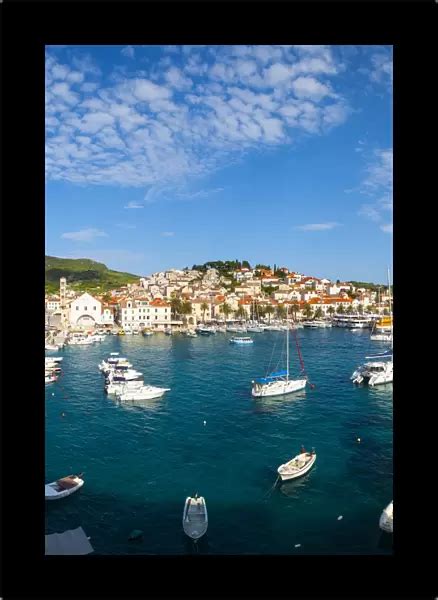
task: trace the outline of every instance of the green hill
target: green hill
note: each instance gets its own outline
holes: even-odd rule
[[[64,276],[67,280],[67,285],[71,288],[83,291],[90,291],[100,292],[119,287],[128,283],[138,282],[139,276],[128,273],[111,270],[107,268],[105,264],[88,259],[72,259],[47,256],[45,258],[45,285],[46,293],[57,293],[59,290],[59,279]]]

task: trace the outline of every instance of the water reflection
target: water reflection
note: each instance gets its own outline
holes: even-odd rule
[[[260,397],[256,398],[252,397],[253,403],[253,412],[259,413],[262,412],[272,412],[280,409],[287,405],[297,402],[306,398],[306,390],[301,390],[287,395],[267,397]]]
[[[312,472],[316,471],[316,467],[315,467],[305,475],[297,479],[283,482],[279,481],[278,488],[281,493],[286,496],[290,498],[299,498],[301,494],[308,485],[309,478]]]
[[[143,400],[126,400],[122,401],[119,397],[108,395],[109,400],[110,399],[118,406],[128,410],[144,409],[153,410],[157,410],[164,406],[163,397],[159,398]]]

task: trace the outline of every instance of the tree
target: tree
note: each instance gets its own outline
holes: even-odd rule
[[[246,316],[247,314],[245,308],[244,310],[243,306],[239,306],[239,307],[236,312],[236,317],[241,318],[247,317]]]
[[[351,304],[347,307],[346,312],[348,314],[352,314],[354,311],[352,304]]]
[[[284,319],[286,315],[286,310],[284,306],[285,305],[278,305],[276,309],[276,316],[280,319]]]
[[[299,309],[299,303],[296,301],[294,301],[291,305],[291,311],[293,315],[294,320],[296,320],[296,315]]]
[[[185,316],[184,321],[187,322],[187,315],[191,315],[192,313],[192,304],[188,301],[186,300],[181,304],[180,313]]]
[[[364,308],[362,304],[360,304],[357,306],[357,310],[359,314],[363,314],[364,312]]]
[[[177,315],[179,315],[181,311],[181,305],[182,307],[181,299],[174,296],[173,296],[170,301],[172,316],[173,314],[174,319],[176,319]]]
[[[244,260],[242,262],[242,268],[252,269],[251,268],[250,263],[248,261]]]
[[[229,315],[232,311],[231,308],[228,303],[224,302],[224,303],[220,305],[220,311],[224,316],[224,320],[226,320]]]
[[[344,314],[345,314],[345,309],[343,305],[344,304],[340,304],[337,308],[337,313],[341,315]]]
[[[268,314],[269,322],[270,324],[271,316],[274,312],[274,308],[270,305],[268,305],[265,309],[266,314]]]
[[[313,312],[313,310],[311,306],[306,302],[305,303],[303,308],[304,316],[308,319],[312,316]]]
[[[315,318],[322,318],[324,315],[323,311],[321,307],[318,307],[315,313]]]
[[[205,321],[205,313],[208,309],[209,307],[207,303],[206,302],[202,302],[200,307],[202,312],[202,319],[204,323]]]
[[[267,270],[271,270],[271,269],[270,265],[258,264],[255,267],[255,269],[259,270],[260,269]]]
[[[328,311],[327,309],[328,314],[333,315],[335,313],[335,309],[332,305],[330,307],[329,305]]]

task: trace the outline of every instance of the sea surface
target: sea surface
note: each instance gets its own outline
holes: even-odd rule
[[[111,336],[92,346],[73,346],[49,355],[63,355],[62,374],[56,383],[46,385],[46,483],[72,473],[84,472],[85,484],[80,491],[67,498],[46,503],[46,533],[60,532],[82,525],[97,555],[155,554],[178,555],[196,552],[211,554],[392,554],[392,536],[380,531],[378,524],[381,512],[393,498],[393,457],[392,384],[371,388],[355,386],[349,379],[353,371],[367,356],[385,351],[385,344],[369,341],[369,332],[336,329],[298,329],[297,333],[309,381],[316,386],[284,397],[254,399],[251,395],[251,380],[284,365],[285,332],[253,333],[254,345],[238,346],[228,343],[232,333],[188,338],[181,335]],[[144,374],[145,383],[172,388],[163,398],[134,406],[121,404],[104,393],[104,380],[97,364],[112,352],[119,352]],[[196,545],[183,534],[182,515],[185,497],[197,493],[206,497],[209,520],[208,532]],[[309,450],[314,447],[318,456],[313,470],[298,480],[275,485],[278,466],[299,453],[302,444]],[[291,333],[290,360],[292,374],[299,375],[300,368],[294,337]],[[143,538],[129,542],[130,533],[136,529],[143,531]]]

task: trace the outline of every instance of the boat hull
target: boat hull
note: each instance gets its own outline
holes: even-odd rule
[[[282,481],[287,481],[298,478],[306,474],[313,466],[316,460],[316,453],[312,458],[307,465],[300,470],[294,473],[281,472],[282,467],[284,467],[287,465],[281,465],[277,471]]]
[[[379,525],[380,529],[381,529],[387,533],[393,533],[393,501],[383,511],[379,520]]]
[[[252,390],[252,397],[267,397],[285,395],[304,389],[306,387],[307,379],[297,380],[281,381],[270,384],[254,384]]]
[[[77,485],[69,489],[63,490],[59,492],[53,493],[53,489],[50,487],[56,484],[56,482],[52,482],[51,484],[46,484],[45,489],[45,499],[50,501],[53,500],[57,500],[71,495],[80,489],[84,485],[84,481],[77,477]]]
[[[198,498],[198,499],[187,497],[186,500],[183,513],[183,529],[187,536],[196,541],[202,537],[206,533],[208,526],[208,515],[205,501],[203,497]]]

